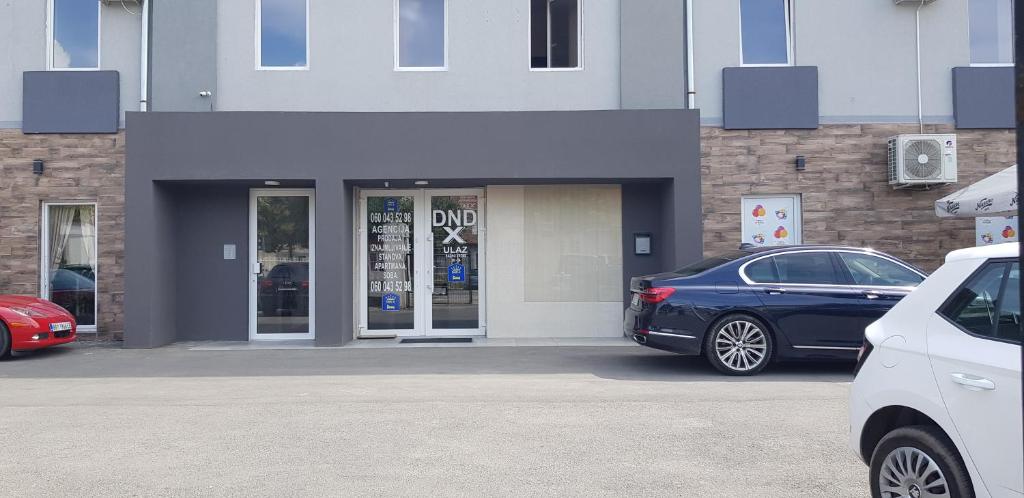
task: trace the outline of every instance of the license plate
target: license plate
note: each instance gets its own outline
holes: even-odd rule
[[[640,307],[640,301],[641,303],[640,296],[638,293],[634,293],[632,297],[631,304],[632,307]]]
[[[72,327],[70,322],[59,322],[55,323],[51,323],[50,328],[51,332],[65,331],[69,331]]]

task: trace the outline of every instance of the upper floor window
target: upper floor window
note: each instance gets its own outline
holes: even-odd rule
[[[581,0],[531,0],[530,25],[530,53],[532,69],[577,69],[581,67],[582,41]]]
[[[746,65],[788,65],[792,63],[790,15],[790,0],[740,0],[741,42],[741,64]]]
[[[971,63],[979,65],[1011,65],[1014,60],[1013,33],[1013,9],[1012,0],[969,0],[969,35],[970,41]]]
[[[259,69],[308,69],[308,0],[257,0],[257,65]]]
[[[100,2],[96,0],[51,0],[49,7],[49,23],[50,31],[48,39],[48,68],[77,70],[100,69]]]
[[[447,41],[446,16],[447,0],[396,0],[396,68],[400,70],[444,70],[447,66]]]

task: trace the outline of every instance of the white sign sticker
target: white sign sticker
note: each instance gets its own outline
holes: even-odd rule
[[[995,217],[976,217],[976,246],[983,246],[1018,241],[1017,230],[1018,232],[1018,220],[1016,216],[999,216]]]
[[[783,196],[759,196],[743,197],[742,202],[742,238],[741,243],[748,243],[757,246],[776,246],[800,244],[802,240],[800,229],[800,199],[798,195],[787,195]]]

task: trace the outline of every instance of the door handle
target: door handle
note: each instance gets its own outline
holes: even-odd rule
[[[970,390],[976,391],[987,390],[994,390],[996,386],[995,386],[994,382],[986,378],[960,373],[953,373],[951,376],[953,382],[961,385]]]
[[[770,295],[780,295],[786,293],[785,289],[781,288],[767,288],[766,287],[765,292]]]
[[[871,291],[862,291],[862,295],[866,298],[870,300],[874,300],[883,297],[879,294]]]

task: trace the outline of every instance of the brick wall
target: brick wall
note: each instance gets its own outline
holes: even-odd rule
[[[701,134],[702,160],[702,198],[704,210],[704,252],[708,254],[739,247],[741,225],[740,196],[754,194],[802,194],[804,242],[872,247],[905,259],[930,271],[938,267],[946,253],[953,249],[974,246],[974,219],[939,219],[934,213],[933,201],[1016,163],[1015,136],[1013,130],[956,130],[946,125],[926,125],[925,133],[956,133],[958,137],[958,184],[926,190],[894,190],[889,186],[886,145],[888,137],[903,133],[918,133],[917,125],[827,125],[815,130],[729,130],[703,126]],[[806,156],[806,172],[796,172],[794,164],[796,155]]]
[[[98,210],[98,273],[97,277],[98,339],[120,339],[123,332],[124,179],[124,132],[114,135],[25,135],[18,130],[0,129],[0,293],[39,295],[40,225],[43,201],[81,201],[96,202]],[[44,159],[46,172],[40,176],[32,174],[32,159]]]

